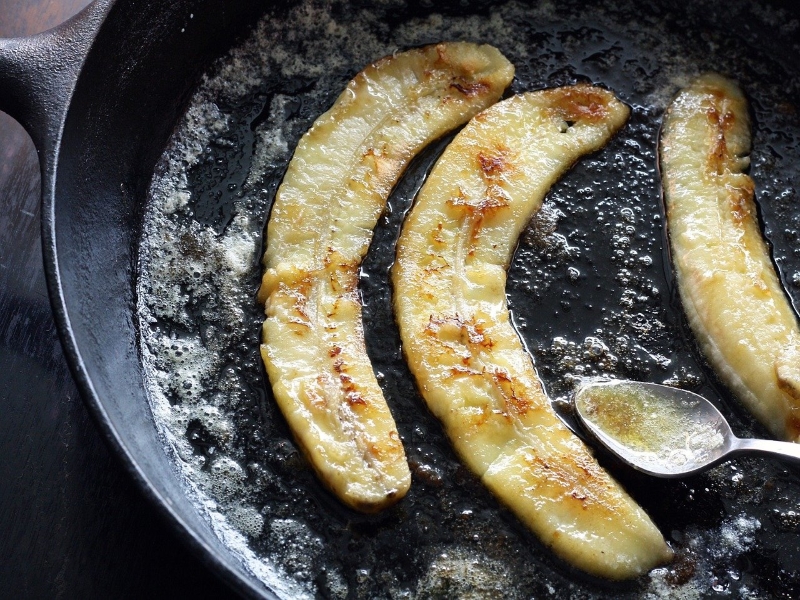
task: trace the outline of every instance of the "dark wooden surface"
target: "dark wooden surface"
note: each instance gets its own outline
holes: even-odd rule
[[[36,151],[24,130],[7,115],[0,113],[0,598],[229,598],[234,596],[194,558],[136,488],[100,436],[83,405],[64,360],[50,311],[41,262],[39,223],[40,176]],[[48,29],[81,9],[88,0],[0,0],[0,37],[28,35]]]

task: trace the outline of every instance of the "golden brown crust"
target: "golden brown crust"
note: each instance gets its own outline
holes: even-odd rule
[[[458,454],[494,494],[563,559],[593,574],[614,579],[633,577],[670,558],[670,552],[659,532],[640,509],[596,463],[587,448],[559,421],[546,397],[530,359],[511,324],[505,300],[505,270],[519,234],[553,182],[583,154],[600,148],[626,120],[629,110],[605,90],[583,85],[522,95],[506,100],[476,116],[450,144],[429,176],[404,224],[392,273],[396,313],[406,358],[430,409],[441,420]]]
[[[367,249],[373,229],[390,192],[406,165],[421,148],[498,99],[513,76],[513,67],[494,47],[454,42],[416,49],[376,61],[353,79],[331,109],[319,118],[300,142],[276,197],[267,231],[267,249],[264,256],[265,272],[258,298],[265,304],[262,353],[276,398],[298,442],[323,482],[346,504],[360,511],[375,512],[402,498],[410,484],[410,474],[397,430],[368,358],[363,339],[361,306],[358,291],[358,268]]]
[[[660,153],[663,185],[676,276],[685,312],[701,347],[723,381],[773,434],[791,441],[797,440],[800,429],[797,416],[800,411],[800,328],[780,283],[759,226],[752,179],[744,172],[750,147],[750,127],[745,97],[734,82],[715,74],[705,74],[681,91],[669,108],[662,133]]]

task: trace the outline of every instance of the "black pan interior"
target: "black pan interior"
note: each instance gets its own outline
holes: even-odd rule
[[[254,236],[247,268],[234,288],[212,277],[202,291],[189,270],[167,282],[185,295],[183,318],[159,311],[154,320],[139,321],[139,310],[157,305],[159,289],[142,289],[141,269],[151,269],[153,252],[174,249],[173,264],[216,259],[192,235],[160,246],[146,227],[158,196],[149,186],[169,169],[170,151],[186,122],[181,117],[204,69],[214,78],[231,68],[230,56],[208,66],[261,11],[267,13],[262,35],[280,27],[282,46],[301,56],[308,54],[314,18],[370,28],[371,40],[385,36],[388,49],[493,31],[495,36],[472,40],[496,44],[518,65],[512,93],[586,80],[609,87],[634,108],[629,125],[607,148],[577,165],[551,192],[546,206],[522,240],[510,270],[508,294],[515,320],[552,398],[566,396],[573,375],[597,373],[684,385],[715,400],[743,435],[764,435],[718,383],[693,344],[673,288],[663,229],[655,148],[663,107],[683,77],[710,68],[737,78],[750,96],[755,123],[752,165],[763,222],[788,293],[798,307],[800,214],[794,184],[800,180],[798,15],[770,5],[705,1],[676,9],[666,2],[597,5],[575,2],[504,9],[487,2],[352,4],[309,2],[305,11],[284,7],[254,7],[245,2],[184,2],[117,3],[90,55],[67,119],[54,208],[58,262],[66,310],[83,369],[81,382],[108,433],[134,466],[134,473],[227,578],[246,594],[266,589],[213,530],[222,531],[198,500],[204,493],[230,521],[243,506],[258,513],[243,532],[247,552],[273,565],[278,577],[324,597],[635,597],[648,593],[740,596],[754,590],[764,596],[792,598],[800,594],[800,482],[796,471],[751,459],[684,481],[659,481],[637,476],[600,457],[649,512],[680,555],[677,563],[648,579],[616,586],[588,578],[557,561],[460,466],[438,424],[427,412],[404,365],[391,312],[388,271],[401,221],[426,173],[448,140],[433,145],[416,161],[393,194],[364,265],[362,283],[368,348],[405,444],[414,477],[411,494],[390,511],[370,518],[344,509],[319,485],[300,455],[272,400],[258,355],[259,309],[255,302],[261,239]],[[243,209],[257,214],[253,227],[260,232],[293,144],[354,74],[372,58],[353,29],[342,40],[344,61],[326,73],[266,78],[242,92],[220,92],[215,104],[231,121],[224,133],[210,135],[186,166],[188,203],[170,217],[187,232],[203,228],[222,238]],[[224,357],[223,366],[196,383],[178,376],[162,385],[170,407],[201,403],[192,394],[237,390],[225,417],[231,431],[220,433],[200,417],[183,421],[177,432],[154,425],[142,373],[142,353],[160,358],[156,335],[172,336],[176,347],[195,337]],[[278,108],[286,122],[286,149],[258,162],[259,134],[275,120]],[[202,483],[227,460],[237,464],[244,483],[233,492]],[[232,293],[240,323],[231,326],[208,290]],[[483,24],[505,14],[508,36],[484,27],[453,27],[466,15]],[[183,458],[170,435],[192,451]],[[274,66],[278,53],[256,58]],[[254,163],[264,170],[247,180]]]
[[[265,587],[242,570],[187,499],[180,480],[163,452],[152,449],[161,447],[143,388],[135,311],[136,247],[141,228],[143,203],[154,166],[205,65],[227,48],[258,16],[264,7],[250,2],[179,0],[175,2],[116,2],[102,27],[82,70],[65,124],[56,176],[56,200],[45,198],[43,210],[46,265],[51,287],[61,286],[53,308],[68,324],[61,333],[76,379],[98,423],[132,475],[192,546],[223,578],[242,593],[260,597]]]

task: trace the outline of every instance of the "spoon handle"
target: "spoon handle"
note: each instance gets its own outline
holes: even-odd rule
[[[746,439],[736,438],[733,446],[731,450],[731,454],[758,454],[781,458],[793,463],[800,464],[800,444],[789,442],[759,439]]]

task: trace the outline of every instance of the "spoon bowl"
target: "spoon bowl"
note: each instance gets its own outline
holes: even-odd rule
[[[800,444],[757,439],[742,439],[735,436],[724,417],[711,402],[696,393],[663,385],[631,381],[594,379],[582,381],[574,395],[574,402],[579,420],[586,430],[603,446],[623,462],[640,471],[657,477],[670,478],[684,477],[699,473],[727,460],[746,453],[768,455],[800,463]]]

